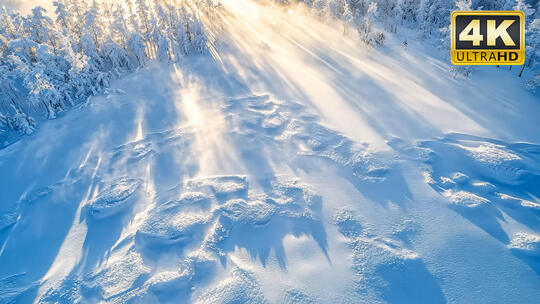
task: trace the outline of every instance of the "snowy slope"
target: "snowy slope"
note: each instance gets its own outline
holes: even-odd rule
[[[469,80],[451,78],[447,60],[404,33],[390,37],[383,48],[369,50],[359,44],[353,34],[343,37],[343,26],[323,23],[302,12],[271,9],[250,1],[226,1],[228,14],[219,16],[226,26],[225,38],[216,44],[211,56],[190,57],[175,66],[151,66],[116,82],[110,90],[58,119],[43,123],[37,132],[0,151],[0,302],[216,303],[532,303],[540,297],[540,224],[540,166],[540,100],[523,89],[514,76],[493,67],[478,68]],[[408,48],[400,47],[404,38],[408,38]]]

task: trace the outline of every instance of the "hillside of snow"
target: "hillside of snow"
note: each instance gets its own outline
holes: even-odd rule
[[[373,48],[362,45],[354,34],[344,35],[342,23],[324,22],[300,8],[283,9],[248,0],[224,2],[226,11],[215,24],[226,24],[209,54],[187,56],[173,65],[155,62],[111,83],[111,87],[53,120],[44,121],[34,133],[0,150],[0,303],[535,303],[540,297],[540,98],[526,89],[506,67],[477,67],[469,78],[452,77],[447,55],[415,38],[417,34],[404,30],[386,37],[384,46]]]

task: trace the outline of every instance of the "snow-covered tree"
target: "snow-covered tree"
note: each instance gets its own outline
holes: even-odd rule
[[[358,32],[362,41],[370,45],[373,41],[373,34],[372,27],[374,22],[377,15],[378,6],[376,2],[370,2],[369,6],[368,6],[366,15],[357,19]]]
[[[328,4],[326,0],[314,0],[312,5],[313,9],[313,10],[317,16],[321,17],[325,16],[328,12]]]
[[[1,115],[0,120],[1,118],[3,124],[5,124],[13,130],[23,134],[28,134],[26,135],[32,134],[35,128],[35,120],[31,117],[16,107],[12,107],[15,113],[12,117],[5,115],[0,114]]]
[[[115,42],[110,38],[103,44],[102,51],[102,56],[105,62],[106,68],[108,71],[112,71],[117,76],[132,69],[132,64],[127,52]]]
[[[38,6],[32,9],[32,14],[28,19],[26,17],[24,26],[29,33],[32,40],[38,43],[54,42],[50,40],[50,34],[53,22],[52,19],[45,15],[46,10],[40,6]]]
[[[520,72],[518,76],[521,77],[526,66],[532,67],[537,56],[538,48],[538,36],[540,33],[537,19],[533,19],[535,11],[526,1],[520,0],[516,0],[513,9],[523,11],[525,15],[525,21],[526,25],[525,32],[525,42],[526,40],[525,49],[525,64],[521,68]]]
[[[118,4],[113,7],[112,12],[112,20],[110,28],[110,35],[114,41],[115,41],[124,48],[127,42],[127,36],[129,31],[128,22],[126,19],[126,14],[125,10],[123,6]]]
[[[420,0],[400,0],[398,6],[399,14],[401,17],[401,24],[410,26],[413,25],[417,24],[418,20],[418,15],[420,7]]]
[[[396,0],[378,0],[378,14],[384,25],[386,31],[393,33],[397,31],[398,20],[399,10]]]
[[[128,8],[129,23],[132,31],[137,33],[141,32],[140,31],[139,21],[137,16],[135,13],[134,5],[132,2],[132,0],[127,0],[126,3],[126,4]]]
[[[440,48],[446,52],[450,55],[451,30],[449,23],[448,25],[440,29],[441,36],[440,41]],[[455,78],[468,77],[472,74],[472,67],[468,65],[452,65],[449,69],[450,74]],[[472,10],[472,0],[458,0],[455,4],[455,9],[465,11]]]
[[[350,28],[354,23],[354,16],[350,6],[348,2],[344,1],[343,8],[343,15],[344,29],[344,34],[348,34],[349,30],[349,26]]]
[[[125,2],[125,6],[119,3],[113,5],[110,1],[57,0],[53,1],[55,19],[51,18],[42,7],[35,7],[28,16],[24,17],[16,13],[9,12],[3,7],[0,12],[0,128],[11,128],[23,133],[31,132],[34,125],[33,117],[54,118],[58,113],[104,89],[112,79],[146,64],[149,60],[156,59],[164,62],[177,61],[188,54],[203,52],[206,48],[207,39],[205,27],[200,18],[201,14],[208,16],[209,8],[216,8],[212,1],[194,0],[130,0]]]
[[[136,12],[140,25],[138,26],[140,30],[140,34],[143,39],[148,45],[149,48],[153,51],[153,46],[151,37],[152,35],[152,30],[151,23],[152,21],[149,16],[150,8],[145,0],[136,0]]]
[[[141,35],[137,33],[132,33],[129,38],[128,41],[128,48],[135,58],[140,66],[144,65],[147,59],[147,57],[145,51],[145,47]]]
[[[188,53],[194,52],[195,53],[202,53],[206,49],[207,37],[204,31],[204,27],[200,19],[193,15],[191,15],[188,21],[189,40],[190,40],[189,45]]]
[[[0,33],[8,39],[12,39],[16,37],[17,36],[15,27],[13,23],[13,21],[7,10],[5,6],[2,6],[0,14]]]
[[[157,57],[160,62],[164,62],[166,63],[170,62],[169,47],[170,42],[168,38],[164,35],[162,36],[161,36],[158,44]]]
[[[69,29],[72,25],[71,20],[71,13],[67,8],[63,1],[54,1],[53,4],[56,8],[55,11],[56,17],[56,21],[60,27],[61,27],[64,32],[65,35]]]
[[[539,82],[540,66],[540,18],[538,19],[534,19],[529,25],[526,31],[526,35],[525,39],[526,43],[526,59],[525,63],[522,67],[518,76],[521,77],[526,66],[532,70],[533,77],[529,80],[528,87],[535,90],[540,84]]]
[[[92,4],[88,10],[84,14],[84,18],[83,37],[88,34],[93,39],[93,43],[96,47],[100,45],[100,41],[103,36],[103,31],[99,8],[99,6],[95,0],[93,0]],[[83,38],[87,39],[88,37]]]

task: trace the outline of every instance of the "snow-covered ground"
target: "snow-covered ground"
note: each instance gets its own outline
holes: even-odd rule
[[[210,56],[188,57],[175,66],[150,66],[115,82],[110,90],[55,120],[44,122],[35,133],[0,151],[0,302],[32,303],[156,302],[241,303],[534,303],[540,296],[540,99],[523,89],[513,74],[490,67],[476,68],[470,79],[454,79],[448,72],[448,59],[404,33],[387,37],[386,46],[368,51],[352,35],[343,36],[343,26],[324,23],[301,12],[270,9],[254,2],[226,0],[227,11],[216,24],[228,24]],[[405,37],[409,43],[405,49],[401,44]]]

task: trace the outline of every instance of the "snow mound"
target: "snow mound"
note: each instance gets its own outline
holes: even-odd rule
[[[93,217],[98,218],[102,218],[114,215],[133,203],[129,198],[134,194],[141,184],[141,180],[130,178],[121,178],[113,181],[103,189],[91,203],[90,211]]]
[[[513,153],[504,146],[491,143],[484,143],[479,145],[470,147],[471,146],[467,146],[457,145],[457,146],[469,152],[470,156],[479,162],[495,164],[500,164],[509,161],[516,160],[520,160],[519,156]]]
[[[157,155],[162,151],[174,150],[181,151],[186,151],[193,136],[189,129],[173,129],[167,131],[152,133],[147,135],[142,139],[127,143],[116,147],[111,156],[111,160],[118,163],[134,163],[149,157]]]
[[[189,188],[196,188],[209,191],[219,199],[223,201],[232,198],[245,197],[249,185],[246,180],[245,176],[220,176],[207,178],[202,179],[190,180],[187,186]]]
[[[101,291],[103,298],[112,300],[116,299],[112,302],[119,303],[125,302],[133,293],[129,292],[131,287],[138,284],[138,281],[145,279],[150,275],[151,269],[144,264],[143,257],[137,251],[132,248],[126,247],[119,250],[114,253],[104,266],[101,271],[91,276],[90,283],[96,289]],[[127,291],[128,295],[121,294]]]
[[[234,134],[249,142],[260,142],[281,147],[283,149],[297,155],[310,156],[324,158],[345,169],[354,177],[363,181],[379,181],[384,180],[389,170],[388,166],[379,158],[367,150],[366,145],[356,143],[345,136],[322,125],[317,119],[318,115],[304,106],[294,102],[289,101],[285,103],[268,95],[262,95],[229,100],[226,109],[230,126]]]
[[[394,224],[392,228],[392,236],[397,237],[406,244],[409,244],[414,236],[421,231],[420,225],[412,220],[407,218],[405,218],[400,221]]]
[[[501,193],[495,193],[501,198],[499,199],[508,201],[512,202],[518,202],[520,206],[528,208],[536,209],[540,209],[540,204],[527,200],[518,198],[507,194]]]
[[[526,143],[507,143],[473,136],[458,134],[451,134],[441,139],[421,142],[415,145],[408,144],[402,140],[394,140],[393,146],[397,151],[413,155],[420,155],[429,157],[417,157],[416,160],[422,162],[427,170],[424,174],[426,183],[455,205],[474,207],[490,202],[500,207],[506,201],[519,201],[521,206],[532,210],[537,208],[534,197],[540,195],[534,181],[540,179],[540,146]],[[417,150],[421,152],[411,153]]]
[[[220,209],[222,215],[235,222],[241,222],[250,223],[254,225],[264,225],[276,214],[277,206],[260,201],[247,201],[240,199],[234,199],[226,202]]]
[[[459,191],[445,190],[442,194],[449,199],[450,202],[456,205],[470,207],[476,207],[484,204],[489,203],[489,200],[470,192],[464,191]]]
[[[536,255],[540,254],[540,235],[522,232],[518,232],[511,241],[508,246],[509,248],[518,250]]]
[[[396,239],[389,237],[382,237],[373,234],[369,226],[362,223],[363,222],[356,213],[348,210],[338,210],[334,215],[334,221],[337,226],[339,231],[346,239],[347,244],[352,252],[352,267],[357,279],[355,283],[357,291],[371,301],[381,301],[374,299],[379,299],[381,290],[385,287],[386,283],[381,273],[379,273],[381,268],[388,269],[394,268],[394,271],[402,267],[411,267],[410,265],[418,266],[419,255],[413,251],[406,248],[402,242]],[[410,222],[405,225],[412,225]]]
[[[507,216],[523,225],[532,228],[538,226],[540,188],[537,186],[540,179],[540,146],[527,143],[507,143],[502,141],[462,134],[450,134],[442,138],[420,142],[416,144],[408,144],[401,139],[394,146],[399,153],[403,152],[412,155],[428,155],[428,157],[419,157],[415,159],[425,171],[424,176],[425,182],[449,202],[449,206],[473,223],[495,238],[507,245],[510,241],[508,234],[505,230]],[[422,151],[417,153],[410,152],[416,150]]]
[[[264,297],[260,287],[253,275],[250,271],[238,267],[231,270],[230,277],[222,281],[216,286],[212,288],[199,297],[195,302],[200,304],[241,303],[252,304],[268,303]]]
[[[189,272],[180,273],[177,271],[164,271],[154,275],[149,281],[148,286],[148,290],[153,294],[159,299],[167,298],[169,294],[172,295],[178,290],[184,290],[191,287],[191,282]]]
[[[403,155],[414,155],[416,160],[426,163],[431,170],[436,179],[440,177],[446,177],[458,183],[464,183],[482,181],[491,183],[495,185],[515,186],[522,185],[531,179],[531,177],[540,176],[540,146],[532,144],[520,143],[506,143],[479,137],[457,134],[452,134],[440,139],[421,142],[415,145],[408,144],[401,140],[396,139],[389,144]]]
[[[273,250],[279,262],[284,263],[283,253],[278,249],[284,237],[290,234],[297,236],[306,235],[312,238],[320,247],[322,251],[326,250],[326,236],[320,217],[322,199],[305,184],[287,176],[279,176],[263,183],[265,187],[253,189],[245,176],[208,176],[186,179],[180,184],[164,191],[158,191],[153,205],[136,215],[132,223],[134,229],[129,230],[110,250],[107,260],[100,267],[84,272],[70,274],[55,288],[48,291],[39,299],[43,302],[96,300],[113,303],[140,302],[146,303],[167,302],[180,298],[201,303],[260,303],[266,302],[258,285],[251,272],[237,265],[228,256],[238,248],[244,248],[264,265]],[[93,209],[99,210],[98,215],[112,214],[130,204],[142,183],[137,179],[120,178],[108,183],[92,202]],[[225,269],[218,265],[231,265]],[[101,220],[93,224],[100,225]]]
[[[145,246],[154,245],[168,245],[178,243],[188,243],[197,235],[201,233],[201,229],[203,229],[209,220],[207,216],[197,213],[178,212],[178,209],[173,205],[166,204],[153,209],[142,226],[137,232],[137,240]]]

